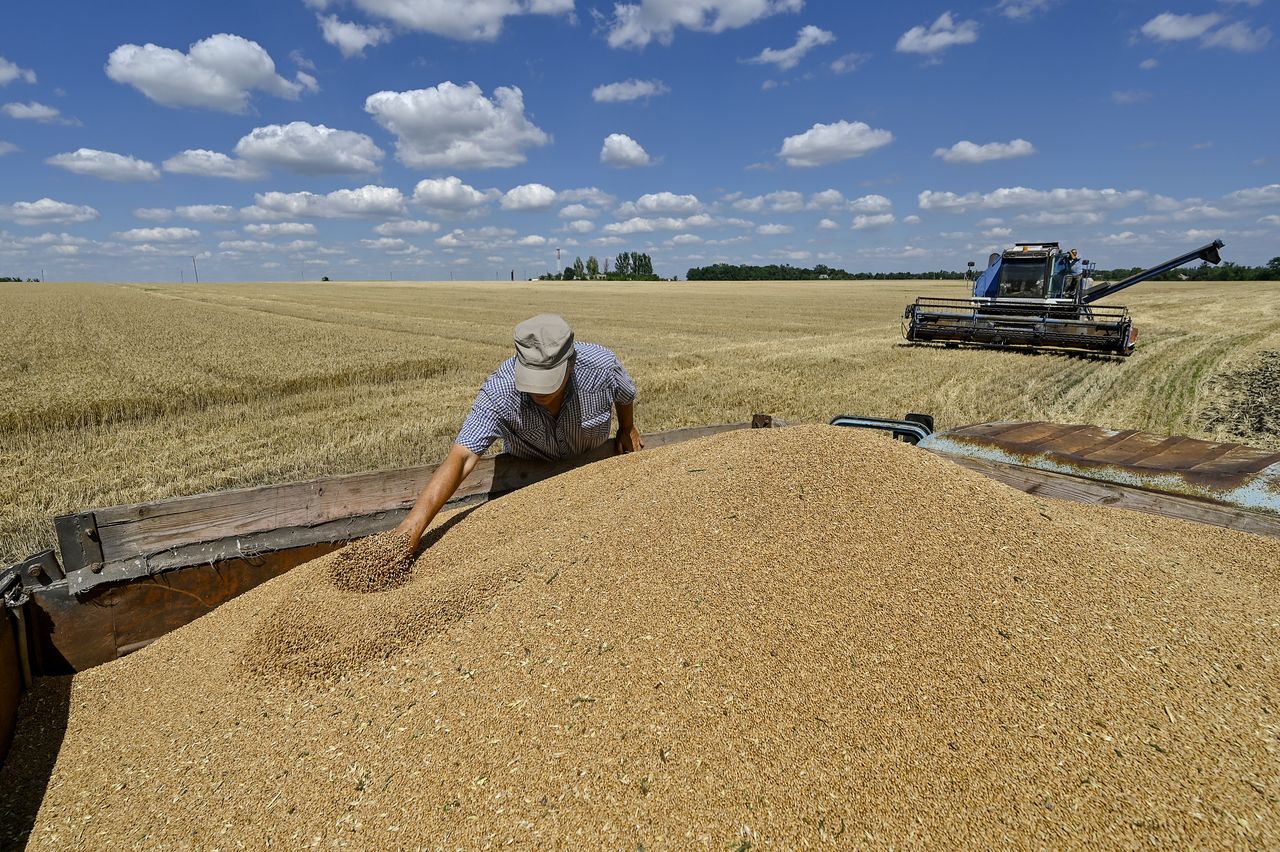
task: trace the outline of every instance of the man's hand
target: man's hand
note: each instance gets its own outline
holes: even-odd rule
[[[410,553],[416,551],[425,528],[425,524],[421,524],[422,516],[408,515],[397,527],[395,531],[408,537]]]
[[[643,449],[644,445],[642,438],[638,430],[633,425],[629,428],[619,428],[615,441],[616,450],[620,454],[625,454],[635,452]]]

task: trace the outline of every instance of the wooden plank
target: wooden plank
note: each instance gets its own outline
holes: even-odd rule
[[[408,510],[437,467],[436,465],[325,478],[309,481],[183,497],[152,503],[93,510],[103,562],[112,565],[198,543],[240,538],[275,530],[318,527],[337,521]],[[455,500],[504,493],[612,454],[612,442],[578,459],[552,463],[523,460],[506,454],[482,459],[455,495]],[[746,423],[676,430],[644,437],[647,447],[652,448],[746,427]]]
[[[1280,517],[1162,493],[1152,492],[1126,486],[993,461],[941,454],[955,463],[1025,492],[1037,495],[1098,505],[1111,506],[1253,533],[1280,539]]]

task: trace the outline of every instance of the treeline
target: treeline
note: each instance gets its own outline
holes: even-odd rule
[[[1199,281],[1259,281],[1280,280],[1280,256],[1273,258],[1264,266],[1254,266],[1240,265],[1227,261],[1215,266],[1206,263],[1194,268],[1181,267],[1159,275],[1151,280],[1170,281],[1184,280]],[[1095,270],[1093,277],[1097,280],[1107,280],[1118,281],[1142,271],[1142,267]]]
[[[24,279],[20,277],[0,277],[0,283],[20,283],[24,282],[31,283],[39,283],[39,278],[28,278]]]
[[[613,260],[613,268],[610,270],[610,258],[605,257],[602,264],[595,256],[589,256],[585,262],[581,257],[577,257],[573,264],[566,266],[560,275],[549,273],[540,276],[540,280],[661,280],[653,271],[652,259],[648,254],[636,252],[621,252]]]
[[[690,281],[716,281],[749,280],[769,281],[782,280],[954,280],[965,278],[965,273],[943,270],[919,273],[909,272],[879,273],[858,272],[854,273],[820,264],[812,268],[797,267],[786,264],[763,265],[713,264],[708,266],[689,268],[685,278]]]

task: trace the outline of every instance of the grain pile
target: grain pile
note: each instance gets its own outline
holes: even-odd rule
[[[409,579],[413,565],[409,537],[393,530],[359,540],[332,554],[327,561],[330,581],[339,590],[360,593],[389,590],[403,584]]]
[[[74,678],[67,734],[31,838],[33,849],[64,845],[452,847],[569,845],[655,848],[838,845],[1080,848],[1280,845],[1280,715],[1280,542],[1182,522],[1034,498],[882,437],[818,426],[736,433],[606,461],[481,506],[442,535],[401,586],[366,595],[341,591],[329,581],[332,555],[290,572],[136,654]]]

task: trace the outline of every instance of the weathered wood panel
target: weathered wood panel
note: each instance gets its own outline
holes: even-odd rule
[[[1003,463],[943,454],[955,463],[1025,492],[1054,498],[1121,508],[1217,526],[1280,539],[1280,517],[1177,496]]]
[[[395,525],[439,466],[433,465],[182,497],[158,502],[103,508],[55,519],[64,545],[64,559],[74,592],[178,567],[216,561],[255,552],[360,537]],[[482,459],[455,494],[451,504],[502,494],[613,454],[611,442],[586,455],[562,462],[536,462],[503,455]],[[652,448],[746,427],[746,423],[673,430],[644,437],[647,447]]]

